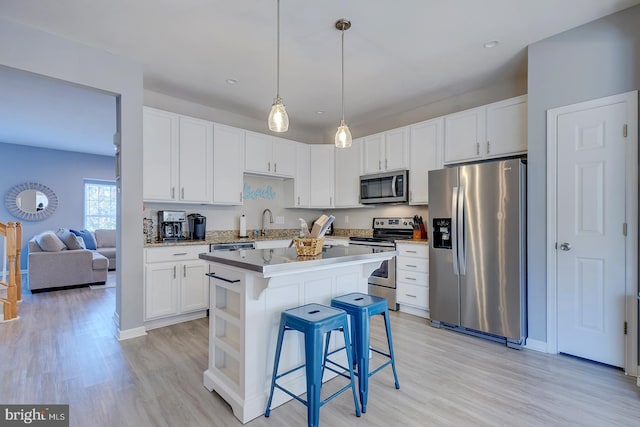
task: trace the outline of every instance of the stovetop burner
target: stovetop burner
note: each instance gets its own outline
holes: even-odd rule
[[[401,239],[410,239],[413,235],[413,218],[373,218],[373,237],[350,237],[350,241],[356,242],[385,243],[389,243]]]

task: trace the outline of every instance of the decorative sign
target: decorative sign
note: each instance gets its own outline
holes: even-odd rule
[[[271,185],[267,185],[266,187],[261,187],[254,189],[252,189],[251,185],[247,183],[244,183],[243,192],[243,196],[245,200],[251,199],[255,200],[259,198],[262,199],[272,200],[276,198],[276,193],[273,189]]]

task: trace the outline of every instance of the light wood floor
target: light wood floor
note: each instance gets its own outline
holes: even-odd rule
[[[82,288],[31,295],[25,288],[19,320],[0,325],[0,404],[70,403],[70,425],[76,426],[240,426],[225,402],[214,393],[210,393],[202,386],[202,374],[207,366],[207,318],[150,331],[147,336],[120,342],[114,338],[115,328],[112,321],[115,289],[93,290]],[[640,390],[633,379],[614,369],[563,356],[553,356],[527,350],[517,351],[492,342],[427,326],[423,319],[400,313],[392,313],[392,326],[401,390],[394,389],[390,368],[371,378],[368,412],[360,418],[355,417],[350,393],[344,393],[321,409],[321,424],[325,426],[497,426],[640,425]],[[306,426],[306,408],[293,401],[273,410],[270,418],[261,417],[247,424],[252,427]],[[374,326],[375,341],[381,340],[382,323],[376,320]]]

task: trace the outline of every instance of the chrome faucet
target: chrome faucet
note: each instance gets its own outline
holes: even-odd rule
[[[265,217],[265,213],[268,213],[269,215],[269,223],[272,224],[274,223],[272,213],[270,209],[265,209],[262,214],[262,223],[261,236],[266,236]]]

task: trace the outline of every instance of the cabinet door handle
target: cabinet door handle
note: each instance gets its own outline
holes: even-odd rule
[[[171,190],[171,198],[174,199],[175,197],[175,187],[172,187]]]
[[[490,141],[487,141],[487,148],[486,150],[487,154],[490,154]]]
[[[268,162],[268,171],[270,172],[271,171],[271,167],[269,166],[271,166],[271,162]]]
[[[186,277],[186,265],[183,265],[183,277],[187,278]]]
[[[176,276],[176,271],[177,267],[175,265],[173,268],[173,277],[175,280]]]
[[[413,298],[417,298],[417,296],[412,294],[404,294],[407,296]]]
[[[297,204],[299,207],[300,203],[300,196],[298,196],[297,199]]]
[[[214,271],[213,273],[206,273],[205,275],[212,278],[224,281],[228,283],[235,283],[240,282],[240,279],[233,280],[218,276],[217,276]]]
[[[478,141],[476,144],[476,154],[479,155],[480,155],[480,144]]]
[[[184,187],[182,187],[181,190],[181,199],[184,199]]]
[[[274,162],[274,173],[277,173],[277,163]]]
[[[185,252],[181,252],[183,253],[175,253],[172,255],[177,256],[183,256],[188,254]]]
[[[385,170],[388,169],[388,159],[385,159]]]
[[[413,253],[414,254],[418,252],[414,250],[406,250],[405,252],[409,253]]]
[[[410,277],[405,277],[406,280],[411,280],[415,281],[418,279]]]
[[[333,202],[332,197],[331,195],[330,198],[329,205],[332,206],[333,206]]]
[[[240,195],[240,202],[244,201],[243,200],[243,193],[241,190]]]
[[[379,160],[379,170],[383,169],[381,167],[381,160]]]
[[[413,268],[417,268],[417,266],[415,265],[410,265],[408,264],[405,266]]]

